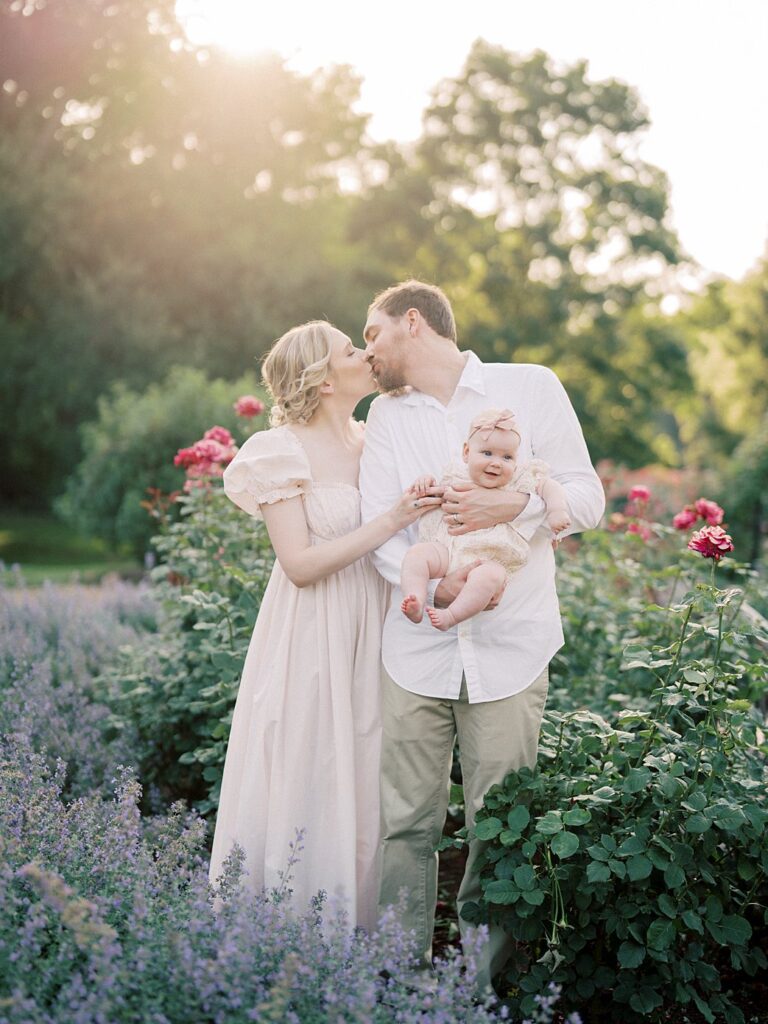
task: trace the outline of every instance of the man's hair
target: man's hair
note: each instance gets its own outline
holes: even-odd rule
[[[456,342],[457,336],[455,321],[449,300],[440,288],[415,280],[409,280],[390,287],[375,297],[368,310],[379,310],[392,318],[402,317],[411,307],[417,309],[431,328],[439,335]]]

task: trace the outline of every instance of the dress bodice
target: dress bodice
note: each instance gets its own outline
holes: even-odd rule
[[[316,482],[304,495],[303,499],[307,523],[313,543],[330,540],[347,534],[358,528],[361,524],[360,509],[360,491],[352,485],[341,482]]]
[[[357,487],[343,481],[313,481],[309,460],[302,443],[289,427],[283,426],[256,433],[245,442],[224,474],[224,488],[231,500],[256,518],[261,516],[260,506],[299,496],[303,499],[306,518],[312,541],[330,540],[346,534],[360,526],[360,493]]]

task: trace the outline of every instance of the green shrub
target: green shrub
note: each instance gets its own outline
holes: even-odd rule
[[[255,375],[247,375],[237,381],[211,380],[201,371],[185,367],[174,367],[163,382],[152,385],[140,394],[118,383],[108,395],[100,399],[98,419],[82,427],[83,458],[69,480],[64,496],[57,503],[57,511],[81,533],[104,539],[112,546],[125,545],[139,558],[148,550],[155,525],[143,505],[151,488],[169,493],[182,487],[185,472],[173,465],[173,456],[179,448],[191,444],[214,424],[220,424],[235,433],[242,433],[232,404],[244,393],[256,393]]]
[[[160,609],[157,628],[149,644],[127,645],[110,671],[122,693],[118,712],[140,735],[140,776],[166,800],[182,797],[193,800],[203,813],[217,806],[227,740],[244,657],[274,560],[264,524],[247,516],[227,499],[219,482],[209,484],[178,497],[179,519],[162,515],[160,508],[155,510],[161,529],[153,542],[162,563],[152,571],[153,590]]]
[[[768,966],[762,947],[768,934],[768,788],[767,745],[749,700],[739,699],[736,684],[749,671],[755,684],[765,686],[766,666],[724,653],[745,646],[748,637],[734,628],[731,612],[740,593],[702,583],[666,614],[676,623],[677,635],[671,643],[635,642],[627,648],[623,669],[627,675],[642,674],[657,683],[641,710],[623,708],[612,725],[594,712],[547,713],[537,769],[514,772],[490,790],[475,825],[476,837],[487,841],[482,872],[483,900],[464,911],[471,921],[497,920],[522,944],[505,979],[524,1013],[533,1007],[532,996],[552,980],[562,985],[571,1003],[587,1008],[588,1018],[630,1021],[653,1017],[663,1007],[693,1004],[708,1022],[718,1014],[731,1023],[745,1019],[721,984],[723,963],[749,977]]]

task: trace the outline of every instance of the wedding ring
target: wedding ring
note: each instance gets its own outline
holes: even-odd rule
[[[453,516],[454,525],[459,526],[463,525],[463,523],[460,519],[458,515],[459,514],[454,513]]]

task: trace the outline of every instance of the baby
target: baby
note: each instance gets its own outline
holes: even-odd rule
[[[456,536],[449,534],[441,509],[423,515],[419,522],[419,542],[407,552],[401,567],[402,612],[416,624],[423,618],[428,580],[444,577],[448,572],[479,560],[480,564],[469,572],[465,586],[446,609],[425,608],[432,625],[441,630],[446,630],[483,610],[513,572],[527,561],[528,544],[510,522]],[[549,478],[549,467],[539,459],[518,466],[516,460],[520,439],[512,411],[490,409],[474,418],[461,456],[466,468],[453,468],[442,482],[449,485],[452,479],[468,479],[477,486],[538,493],[546,503],[548,524],[555,535],[568,528],[570,520],[565,492],[559,483]],[[437,483],[431,476],[417,479],[410,489],[421,497]]]

